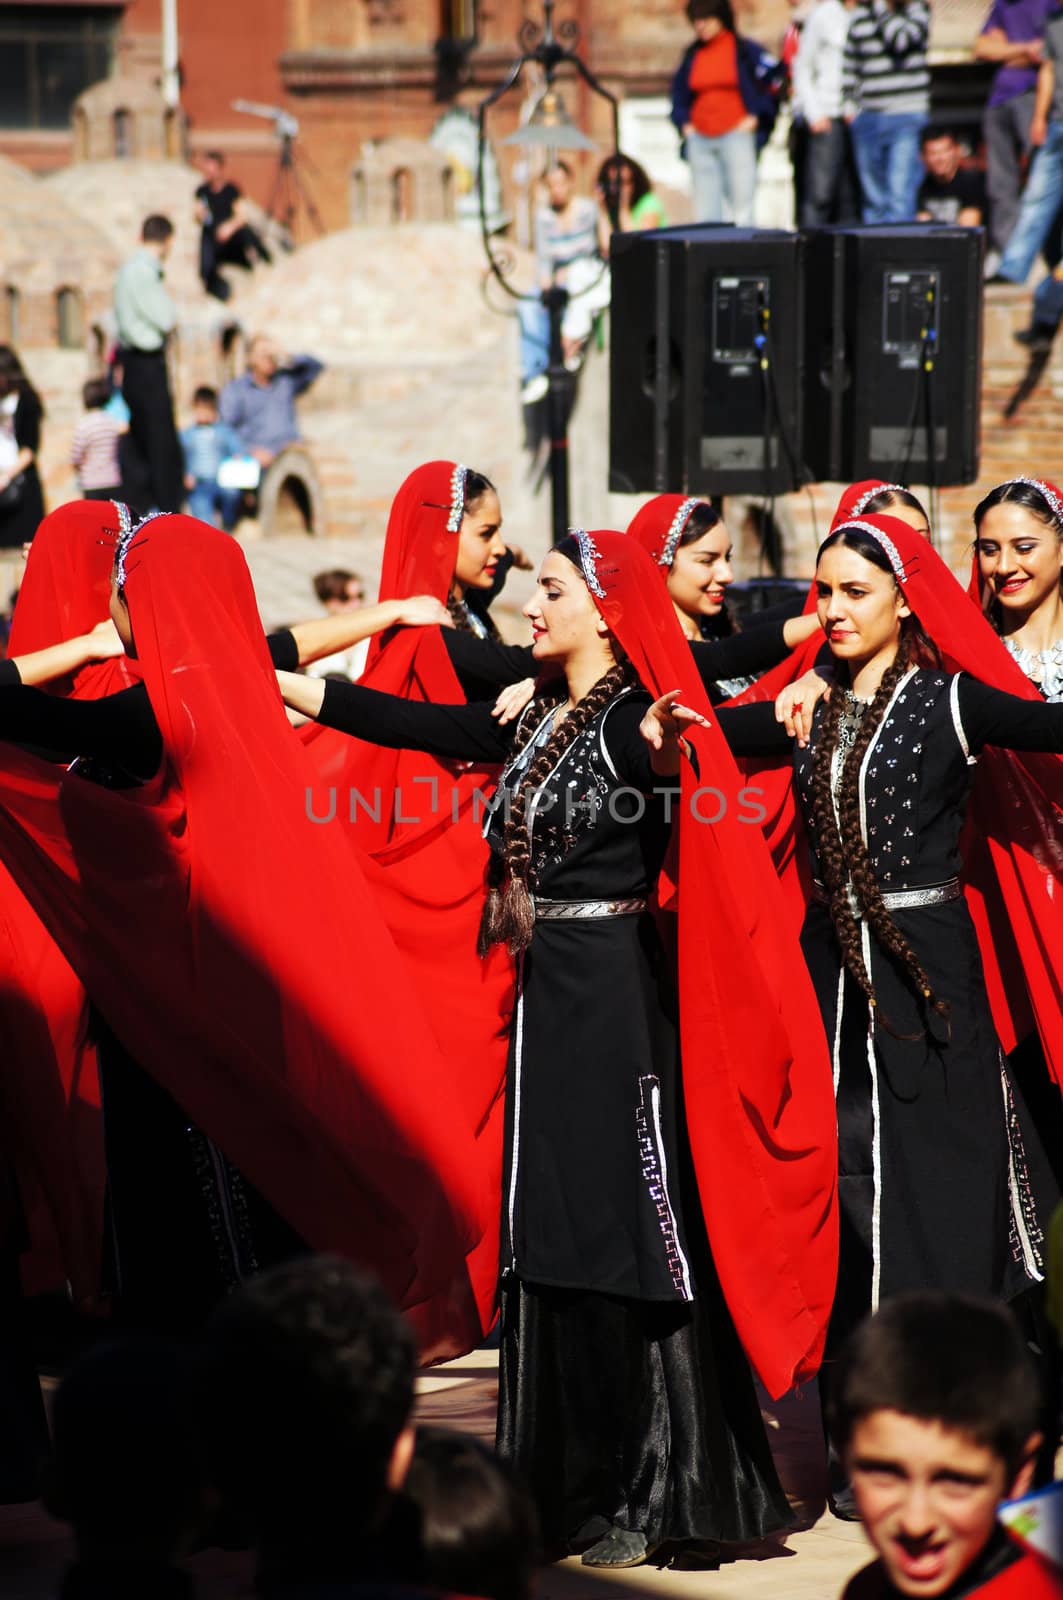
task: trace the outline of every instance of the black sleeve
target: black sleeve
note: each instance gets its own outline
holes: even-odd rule
[[[604,737],[609,756],[621,782],[647,795],[679,779],[673,780],[656,773],[652,767],[651,750],[639,731],[642,720],[651,701],[645,695],[641,694],[624,698],[607,712],[604,725]]]
[[[163,756],[162,740],[145,685],[141,684],[97,700],[63,699],[26,686],[0,686],[0,739],[52,752],[57,757],[70,760],[78,756],[96,756],[119,763],[137,776],[146,777],[157,771]]]
[[[387,748],[416,749],[445,758],[498,763],[508,756],[515,723],[500,728],[486,702],[448,706],[410,701],[338,679],[326,679],[322,705],[317,720],[324,725]]]
[[[751,614],[743,625],[747,628],[756,629],[770,623],[784,622],[803,615],[807,597],[807,589],[795,591],[785,599]]]
[[[514,646],[490,639],[482,639],[472,633],[452,628],[442,628],[441,633],[451,663],[469,700],[492,699],[503,686],[537,675],[539,669],[529,646]]]
[[[746,756],[788,755],[792,742],[784,725],[776,721],[773,703],[766,701],[745,706],[717,709],[716,714],[721,728],[734,754]]]
[[[297,671],[299,666],[298,646],[291,631],[285,629],[272,632],[267,636],[267,643],[274,668],[278,670]]]
[[[12,659],[0,660],[0,687],[21,685],[21,677],[16,661]]]
[[[1006,693],[965,674],[960,674],[957,691],[961,726],[968,746],[974,752],[990,744],[1007,749],[1063,753],[1063,703],[1028,700]]]
[[[691,647],[699,673],[707,688],[718,679],[755,675],[777,664],[790,652],[783,635],[784,621],[750,626],[737,634],[715,640],[691,641]]]
[[[40,447],[40,429],[42,414],[42,408],[39,398],[31,388],[25,387],[21,392],[17,405],[14,420],[15,442],[19,449],[27,448],[36,455]]]

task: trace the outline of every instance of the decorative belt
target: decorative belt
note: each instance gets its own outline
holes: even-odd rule
[[[882,891],[881,897],[885,909],[889,911],[921,908],[948,903],[963,897],[963,889],[957,877],[944,883],[893,891]],[[818,880],[813,883],[812,896],[817,902],[828,904],[830,897],[825,887]],[[858,909],[855,914],[861,915]]]
[[[587,920],[641,914],[646,908],[647,902],[645,898],[636,897],[612,900],[551,900],[536,897],[534,901],[535,920]]]

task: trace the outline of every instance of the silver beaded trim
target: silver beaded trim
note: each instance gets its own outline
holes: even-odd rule
[[[455,533],[459,531],[465,512],[465,490],[468,467],[459,463],[453,470],[451,482],[451,502],[446,528],[448,532]]]
[[[880,494],[887,493],[907,492],[907,486],[895,483],[884,483],[866,491],[855,503],[851,509],[850,516],[858,517],[864,513],[871,500]]]
[[[605,598],[605,591],[597,574],[597,563],[600,558],[600,553],[590,535],[582,528],[569,529],[571,536],[575,537],[578,545],[582,572],[588,587],[593,594],[600,598]]]
[[[135,523],[128,505],[120,502],[112,502],[118,515],[119,529],[115,557],[115,577],[118,589],[123,589],[127,578],[126,561],[135,536],[148,522],[167,513],[160,510],[152,511]]]
[[[1020,475],[996,487],[1002,488],[1012,483],[1021,483],[1035,488],[1043,497],[1051,509],[1058,525],[1063,526],[1063,502],[1050,486],[1043,480],[1029,476]]]
[[[615,900],[598,900],[566,901],[535,898],[534,903],[535,920],[588,920],[639,914],[646,909],[647,899],[637,897]]]
[[[678,508],[671,524],[657,563],[668,570],[673,563],[680,538],[694,508],[699,504],[706,503],[696,497],[684,500]]]
[[[894,891],[883,891],[881,897],[884,908],[888,911],[924,908],[949,903],[962,897],[963,890],[958,879],[954,878],[942,884]],[[820,903],[829,903],[829,894],[825,887],[817,881],[813,884],[812,897]]]
[[[904,562],[896,545],[887,535],[867,521],[855,518],[844,523],[835,532],[841,532],[850,528],[856,528],[872,537],[883,549],[898,582],[905,583],[907,578]]]

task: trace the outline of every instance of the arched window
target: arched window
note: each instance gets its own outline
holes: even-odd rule
[[[412,172],[404,167],[394,170],[391,180],[392,197],[391,216],[392,223],[399,223],[414,220],[414,181]]]
[[[17,346],[20,341],[21,333],[21,297],[20,292],[15,286],[7,286],[4,291],[6,340],[9,344]]]
[[[76,289],[65,287],[59,289],[56,294],[57,332],[59,347],[66,349],[81,349],[84,343],[84,328],[81,298],[79,293]]]
[[[133,114],[128,108],[120,108],[113,111],[114,157],[121,159],[132,158],[135,154],[135,123]]]

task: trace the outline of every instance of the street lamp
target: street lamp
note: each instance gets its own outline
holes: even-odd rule
[[[560,66],[571,66],[592,91],[610,103],[612,116],[613,154],[619,151],[618,102],[574,51],[581,31],[574,20],[561,21],[555,33],[553,18],[555,0],[544,0],[544,22],[540,25],[528,19],[519,30],[518,41],[522,53],[499,84],[480,103],[478,115],[478,181],[480,222],[483,243],[492,276],[513,300],[526,298],[507,281],[514,262],[496,254],[486,212],[484,172],[487,112],[515,86],[525,65],[534,64],[541,69],[545,87],[527,122],[502,142],[530,149],[553,152],[594,149],[594,142],[572,123],[554,81]],[[561,327],[569,291],[555,280],[539,294],[549,319],[548,414],[550,441],[551,510],[554,543],[565,537],[569,527],[568,444],[567,434],[573,379],[564,366]]]

